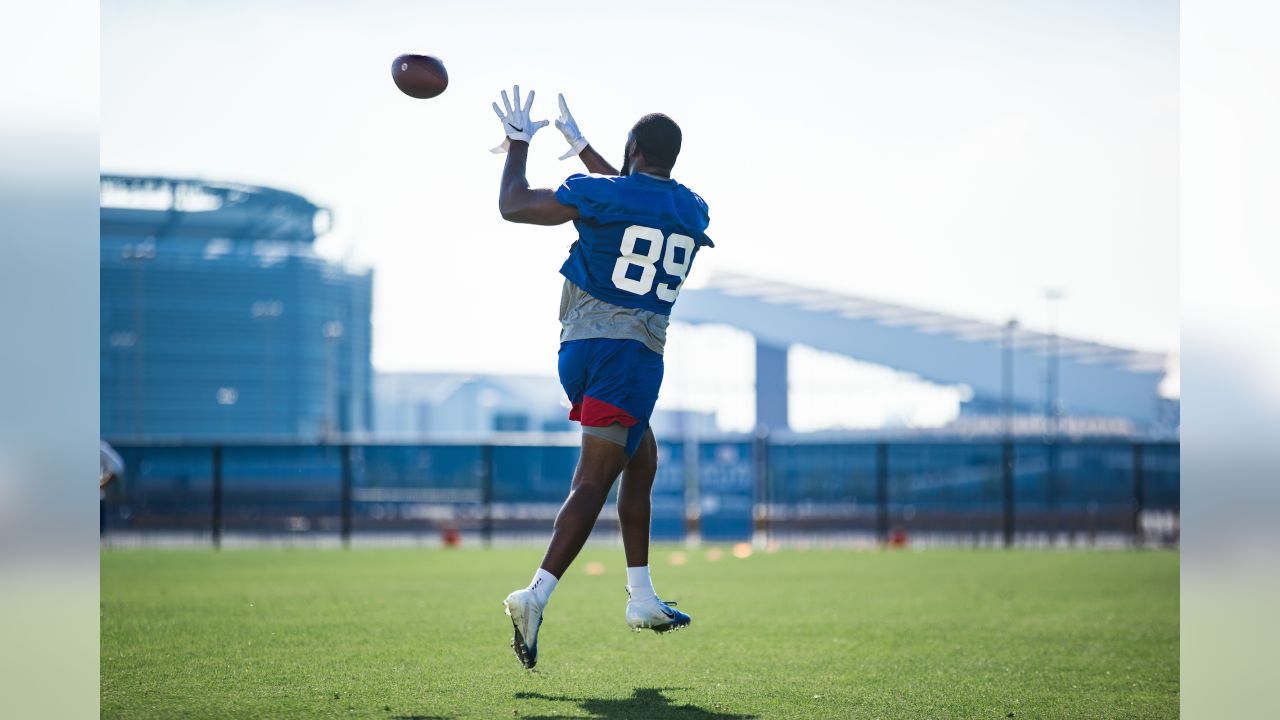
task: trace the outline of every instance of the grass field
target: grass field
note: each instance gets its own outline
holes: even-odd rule
[[[540,556],[539,550],[353,550],[108,551],[102,556],[101,711],[105,718],[265,718],[269,717],[460,718],[884,718],[1175,718],[1178,712],[1178,555],[1172,552],[900,551],[895,552],[787,551],[711,561],[704,547],[678,567],[669,561],[676,548],[654,549],[654,586],[694,618],[692,628],[666,636],[630,633],[623,622],[625,572],[620,548],[588,547],[557,589],[543,624],[538,671],[523,671],[507,646],[512,631],[500,605],[507,592],[527,582]],[[598,577],[583,571],[592,559],[606,566]]]

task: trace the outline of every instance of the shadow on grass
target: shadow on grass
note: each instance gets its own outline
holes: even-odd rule
[[[600,720],[633,720],[640,718],[659,720],[754,720],[756,716],[714,711],[691,705],[675,705],[663,693],[676,688],[635,688],[630,697],[624,699],[580,698],[547,695],[533,692],[520,692],[515,694],[515,699],[535,699],[548,701],[577,703],[581,710]],[[528,716],[521,714],[521,720],[554,720],[570,716],[552,715],[538,715]]]

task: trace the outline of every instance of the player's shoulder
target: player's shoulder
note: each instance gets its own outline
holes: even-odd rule
[[[558,194],[569,197],[576,197],[584,199],[602,199],[616,197],[618,190],[618,177],[591,173],[575,173],[566,178],[558,190]]]
[[[609,175],[587,172],[589,173],[572,173],[566,180],[566,182],[573,181],[591,182],[596,181],[614,181],[620,179],[618,176]]]
[[[639,173],[624,176],[578,173],[568,176],[556,193],[557,199],[564,203],[577,206],[585,219],[639,215],[673,216],[684,220],[691,227],[705,228],[709,221],[709,213],[706,201],[693,190],[671,178],[660,178]]]
[[[696,192],[687,186],[673,179],[671,182],[673,183],[677,194],[682,200],[680,204],[687,209],[691,209],[694,213],[702,219],[702,224],[704,225],[709,222],[709,210],[707,202]]]
[[[615,185],[616,183],[624,178],[618,176],[606,175],[594,173],[574,173],[567,177],[563,184],[584,187],[603,187]]]
[[[701,211],[705,215],[709,216],[709,210],[708,205],[704,198],[690,188],[682,184],[677,182],[678,187],[689,196],[692,201]]]

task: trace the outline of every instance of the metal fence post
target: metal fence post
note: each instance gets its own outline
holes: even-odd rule
[[[222,459],[222,447],[219,443],[211,446],[212,460],[212,476],[211,499],[212,513],[211,520],[212,542],[215,549],[220,549],[222,540],[223,508]]]
[[[1013,440],[1006,439],[1003,444],[1002,483],[1003,489],[1003,526],[1004,546],[1008,548],[1013,546],[1015,530],[1014,483],[1014,464],[1015,460]]]
[[[1061,522],[1058,504],[1058,480],[1059,446],[1056,437],[1049,441],[1047,448],[1046,483],[1046,498],[1049,515],[1049,524],[1050,528],[1049,543],[1051,547],[1055,545]]]
[[[754,461],[756,477],[755,499],[757,505],[753,517],[754,530],[758,530],[767,544],[770,536],[771,482],[768,464],[769,446],[769,433],[767,428],[763,428],[756,433],[754,441]]]
[[[685,482],[684,495],[685,504],[684,509],[685,536],[687,544],[696,538],[700,541],[700,514],[699,457],[700,449],[699,440],[692,436],[685,436],[684,478]]]
[[[1132,523],[1133,541],[1140,548],[1143,544],[1141,518],[1144,502],[1144,469],[1143,465],[1144,455],[1144,446],[1140,443],[1135,443],[1133,447],[1133,461],[1134,503]]]
[[[345,443],[340,446],[341,472],[340,486],[341,518],[340,532],[343,548],[349,548],[351,543],[352,525],[353,477],[351,459],[351,445]]]
[[[876,444],[875,467],[877,518],[877,534],[881,543],[887,545],[889,540],[888,480],[888,445],[884,441]]]
[[[494,473],[493,452],[493,445],[486,443],[481,446],[481,474],[480,483],[482,510],[482,524],[481,528],[483,545],[487,548],[492,547],[493,523],[493,477]]]

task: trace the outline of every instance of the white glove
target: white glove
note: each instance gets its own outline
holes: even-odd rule
[[[530,116],[530,111],[535,95],[535,91],[530,91],[526,102],[522,108],[519,85],[515,85],[514,90],[514,109],[506,91],[502,91],[501,96],[505,109],[504,113],[495,101],[492,106],[495,113],[503,123],[503,128],[507,136],[501,145],[490,150],[496,154],[505,153],[509,147],[511,140],[522,140],[529,143],[535,132],[549,124],[549,120],[531,121]]]
[[[588,143],[582,134],[569,110],[562,93],[558,96],[561,115],[555,122],[555,126],[561,131],[571,148],[558,159],[564,160],[578,155],[587,147]]]

